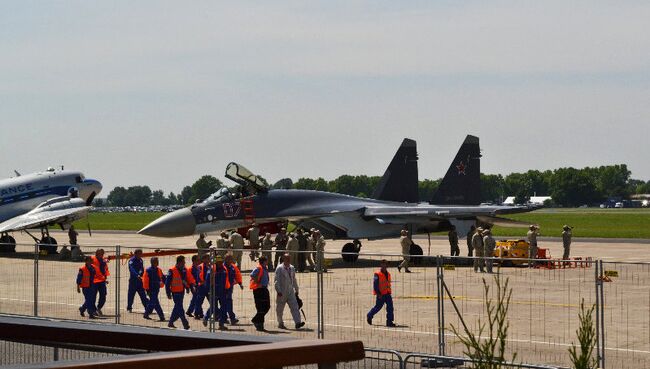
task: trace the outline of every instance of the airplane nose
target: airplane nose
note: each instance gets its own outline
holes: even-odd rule
[[[175,237],[188,236],[194,234],[196,227],[194,217],[188,208],[184,208],[164,215],[147,225],[138,232],[140,234],[157,237]]]
[[[101,191],[103,187],[101,183],[99,181],[92,179],[85,179],[84,182],[90,189],[89,193],[90,192],[94,192],[98,195]]]

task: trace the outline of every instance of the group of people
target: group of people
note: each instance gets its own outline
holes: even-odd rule
[[[83,292],[84,298],[84,302],[79,308],[80,315],[83,317],[87,311],[90,319],[95,319],[103,315],[102,308],[106,301],[108,283],[107,278],[110,274],[108,266],[108,261],[104,257],[104,249],[97,249],[94,256],[84,256],[84,266],[79,268],[78,274],[76,279],[77,291],[79,293]]]
[[[318,229],[313,228],[308,231],[298,228],[295,232],[287,233],[286,228],[281,228],[273,239],[271,232],[267,232],[261,235],[259,226],[254,222],[246,232],[246,238],[235,230],[229,233],[222,232],[216,242],[217,253],[223,256],[228,252],[232,255],[237,266],[241,268],[243,249],[250,249],[250,257],[251,261],[259,260],[260,256],[265,256],[268,266],[272,270],[279,265],[284,253],[289,252],[297,261],[297,272],[316,271],[316,252],[324,250],[326,243],[323,236]],[[213,241],[207,241],[205,233],[200,235],[196,243],[200,255],[205,254]],[[246,239],[248,244],[244,243]]]

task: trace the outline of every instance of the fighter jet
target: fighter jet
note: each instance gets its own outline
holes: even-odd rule
[[[0,180],[0,251],[15,251],[15,239],[8,233],[15,231],[26,231],[37,243],[42,244],[41,248],[51,252],[56,250],[56,240],[48,234],[48,226],[58,225],[62,228],[81,218],[85,217],[95,196],[101,191],[102,187],[101,183],[95,180],[85,178],[81,172],[65,170],[57,170],[51,167],[45,171],[24,175],[16,172],[16,177]],[[40,229],[42,234],[40,238],[31,234],[28,229]]]
[[[382,178],[373,198],[362,198],[335,193],[307,190],[273,190],[257,176],[241,165],[233,162],[227,166],[225,176],[238,184],[237,190],[232,191],[224,187],[204,201],[162,216],[142,229],[137,233],[160,237],[178,237],[207,232],[242,228],[254,222],[261,226],[289,222],[306,228],[315,227],[327,238],[354,240],[343,247],[342,252],[358,252],[361,238],[371,240],[397,237],[402,229],[409,229],[411,234],[426,233],[449,230],[453,224],[460,235],[466,234],[472,224],[524,227],[528,225],[496,216],[500,214],[529,211],[533,208],[480,205],[480,156],[479,139],[474,136],[467,136],[432,200],[438,203],[420,203],[417,191],[417,154],[415,141],[405,139]],[[411,248],[411,254],[423,254],[420,247]]]

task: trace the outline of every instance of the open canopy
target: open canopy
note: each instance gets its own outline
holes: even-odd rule
[[[245,187],[254,189],[257,192],[264,192],[268,191],[268,186],[263,179],[257,176],[247,169],[239,164],[232,162],[227,165],[225,175],[226,177]]]

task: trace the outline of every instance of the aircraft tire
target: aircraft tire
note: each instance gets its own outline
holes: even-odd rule
[[[422,256],[423,252],[422,248],[418,245],[413,243],[410,247],[410,248],[409,252],[411,257],[410,262],[411,264],[416,265],[420,265],[422,262],[422,258],[416,256]],[[415,256],[417,257],[412,257]]]
[[[57,251],[57,242],[54,238],[49,236],[45,236],[40,241],[41,245],[39,245],[39,250],[44,250],[49,254],[55,254]]]
[[[0,238],[0,248],[0,252],[15,252],[16,250],[16,243],[15,239],[11,236],[7,234],[6,234],[1,237]]]
[[[357,261],[359,257],[359,251],[354,243],[350,242],[345,244],[342,248],[342,259],[346,262],[352,263]]]

